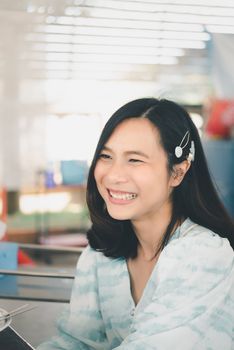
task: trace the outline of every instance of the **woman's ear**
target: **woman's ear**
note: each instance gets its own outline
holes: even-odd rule
[[[183,181],[184,177],[189,169],[191,165],[191,162],[187,160],[184,161],[178,164],[174,165],[170,180],[172,188],[173,187],[177,187]]]

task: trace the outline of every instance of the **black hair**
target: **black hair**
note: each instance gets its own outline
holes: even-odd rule
[[[133,258],[137,256],[138,241],[131,224],[130,220],[117,220],[112,218],[105,209],[104,201],[100,195],[95,182],[94,173],[95,167],[99,156],[104,146],[115,129],[119,124],[125,120],[132,118],[146,118],[156,127],[159,132],[161,143],[167,155],[169,172],[173,172],[173,166],[187,159],[190,152],[192,140],[195,146],[195,158],[180,185],[174,188],[172,195],[172,213],[170,222],[165,232],[159,248],[161,250],[166,246],[176,224],[186,218],[190,218],[194,222],[211,230],[223,237],[228,238],[232,247],[234,248],[234,224],[220,200],[210,176],[206,160],[200,139],[198,131],[186,110],[174,102],[164,99],[160,100],[153,98],[143,98],[129,102],[116,111],[107,122],[102,132],[90,167],[87,184],[87,204],[89,209],[92,225],[87,234],[90,246],[96,250],[102,251],[105,256],[116,258],[120,257]],[[175,154],[175,147],[180,145],[187,132],[188,138],[188,142],[183,142],[183,155],[178,159]]]

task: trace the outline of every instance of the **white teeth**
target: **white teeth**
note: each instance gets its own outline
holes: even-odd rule
[[[112,198],[113,197],[115,199],[130,200],[131,200],[137,197],[137,195],[133,193],[129,194],[122,194],[118,193],[119,194],[115,193],[114,193],[110,191],[109,192]]]

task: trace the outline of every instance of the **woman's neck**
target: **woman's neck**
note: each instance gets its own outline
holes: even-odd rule
[[[138,251],[138,256],[140,256],[145,260],[149,261],[155,258],[156,253],[160,247],[163,237],[171,220],[172,212],[171,208],[168,208],[168,210],[156,217],[148,219],[136,221],[132,221],[133,228],[139,242]],[[177,221],[172,231],[172,234],[176,229],[181,222]]]
[[[164,234],[166,230],[169,223],[168,221],[168,223],[164,223],[164,226],[161,222],[159,226],[152,226],[146,223],[141,225],[141,229],[139,230],[135,229],[136,235],[139,241],[138,254],[142,256],[145,260],[151,260],[155,255],[159,248]]]

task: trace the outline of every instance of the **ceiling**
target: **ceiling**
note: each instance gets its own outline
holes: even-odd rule
[[[106,81],[132,81],[161,82],[178,85],[188,82],[207,89],[210,85],[211,54],[210,50],[213,33],[221,33],[234,34],[234,0],[173,0],[169,1],[151,0],[144,1],[136,0],[22,0],[16,1],[0,0],[0,78],[34,79],[47,80],[53,79],[78,80],[88,79]]]
[[[171,1],[149,0],[145,1],[133,0],[22,0],[15,1],[0,0],[1,66],[4,71],[4,61],[9,59],[9,54],[19,58],[19,72],[27,77],[38,78],[59,78],[70,79],[95,77],[105,79],[135,79],[154,80],[159,71],[179,69],[186,73],[192,67],[193,72],[199,74],[206,74],[209,69],[208,50],[211,33],[218,32],[234,33],[234,1],[196,0],[177,0]]]

